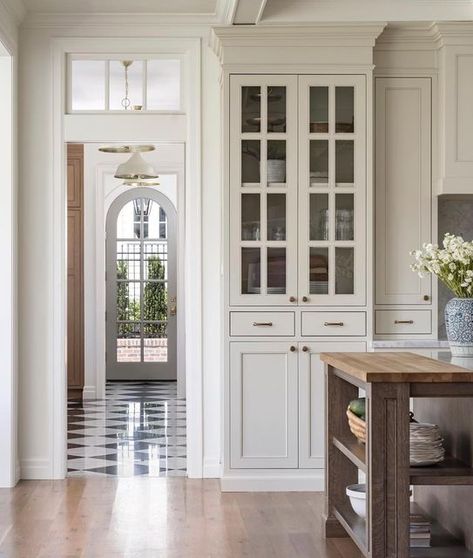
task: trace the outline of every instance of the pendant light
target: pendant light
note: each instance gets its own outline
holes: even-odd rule
[[[124,145],[120,146],[112,145],[100,147],[99,151],[107,153],[132,153],[131,157],[125,162],[119,165],[114,175],[116,178],[123,179],[129,183],[126,185],[146,185],[137,183],[143,180],[156,179],[158,175],[152,165],[142,157],[141,153],[148,152],[155,150],[155,145]]]
[[[126,162],[119,165],[114,176],[116,178],[133,181],[147,179],[154,179],[158,177],[158,175],[151,164],[145,161],[141,154],[139,152],[135,152]]]

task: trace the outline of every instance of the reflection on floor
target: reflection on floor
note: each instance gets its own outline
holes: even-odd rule
[[[144,382],[108,382],[106,388],[106,400],[87,400],[68,403],[68,476],[97,475],[109,475],[122,477],[141,476],[186,476],[186,408],[185,399],[177,399],[176,382],[166,381]]]

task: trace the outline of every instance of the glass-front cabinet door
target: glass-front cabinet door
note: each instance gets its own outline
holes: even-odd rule
[[[299,297],[301,305],[363,305],[366,301],[365,271],[366,253],[366,171],[365,80],[363,76],[299,76]]]
[[[230,220],[231,232],[230,245],[232,268],[230,276],[230,304],[259,305],[292,305],[297,304],[297,76],[231,76],[230,103]]]

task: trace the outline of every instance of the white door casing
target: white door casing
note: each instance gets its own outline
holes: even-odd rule
[[[107,288],[106,334],[107,342],[106,357],[107,379],[156,379],[167,380],[176,379],[176,327],[177,315],[176,246],[176,211],[172,203],[164,194],[151,188],[134,188],[122,194],[111,204],[107,216],[106,235],[107,251]],[[126,316],[127,321],[120,321],[121,313],[130,313],[128,308],[117,309],[117,291],[124,288],[127,294],[136,293],[139,304],[139,316]],[[150,309],[151,301],[146,300],[150,289],[159,289],[151,293],[166,298],[166,321],[156,322],[150,320],[163,320],[165,316],[148,316],[145,309]],[[118,238],[118,219],[128,209],[132,209],[139,221],[125,238]],[[159,265],[159,278],[149,278],[151,258]],[[125,267],[126,280],[119,277],[117,252],[120,248],[121,254],[120,263]],[[144,208],[147,200],[151,207],[150,215],[146,217]],[[152,343],[163,343],[166,339],[167,346],[153,348]],[[165,214],[165,221],[161,223],[161,207]],[[155,235],[147,233],[153,230],[157,231]],[[117,343],[131,346],[118,347]],[[122,332],[117,339],[118,329]]]

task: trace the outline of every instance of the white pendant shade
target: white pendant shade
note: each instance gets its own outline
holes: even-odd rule
[[[115,174],[116,178],[128,180],[134,180],[153,179],[159,177],[152,165],[145,161],[140,153],[136,152],[124,163],[119,166]]]

